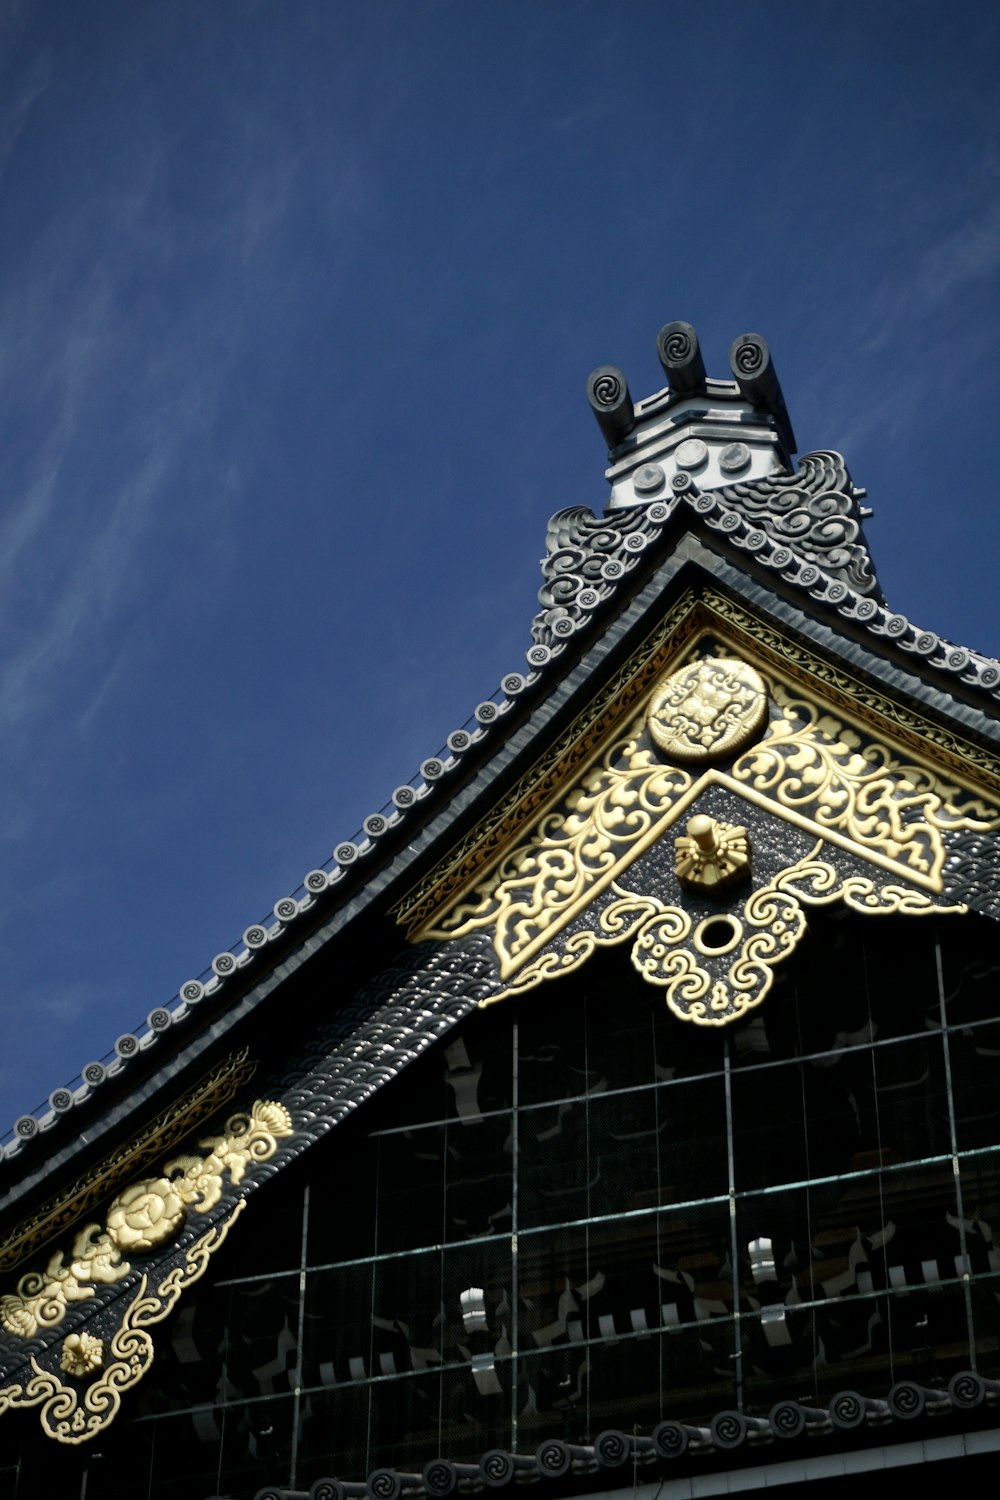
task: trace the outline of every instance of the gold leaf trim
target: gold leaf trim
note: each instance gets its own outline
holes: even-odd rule
[[[142,1275],[136,1297],[132,1300],[110,1344],[110,1358],[101,1377],[82,1392],[76,1387],[66,1385],[57,1374],[44,1369],[33,1356],[30,1363],[34,1373],[25,1385],[12,1385],[0,1390],[0,1413],[15,1407],[43,1406],[39,1417],[44,1433],[62,1443],[76,1445],[91,1439],[113,1422],[120,1408],[122,1394],[143,1378],[153,1361],[155,1347],[147,1329],[167,1318],[183,1291],[203,1276],[211,1256],[219,1249],[247,1202],[240,1200],[226,1220],[208,1230],[187,1251],[184,1262],[169,1273],[153,1294],[147,1295],[147,1276]]]
[[[88,1174],[41,1207],[0,1242],[0,1272],[13,1269],[49,1244],[60,1232],[108,1197],[126,1177],[134,1174],[182,1140],[196,1125],[198,1120],[216,1113],[256,1074],[258,1063],[249,1059],[248,1048],[232,1054],[198,1081],[194,1086]]]

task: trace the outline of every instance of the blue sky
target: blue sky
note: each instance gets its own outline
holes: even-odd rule
[[[0,0],[0,1008],[0,1129],[106,1050],[319,865],[524,658],[547,516],[567,504],[604,505],[603,449],[583,392],[595,364],[620,364],[637,398],[659,387],[655,333],[674,317],[697,326],[710,373],[725,375],[728,343],[751,328],[768,338],[802,449],[839,447],[877,512],[868,535],[891,606],[951,639],[1000,655],[994,579],[1000,531],[995,478],[1000,210],[1000,11],[981,2],[686,4],[640,0],[271,0]]]

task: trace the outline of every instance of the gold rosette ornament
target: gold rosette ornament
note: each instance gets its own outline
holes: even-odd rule
[[[26,1339],[35,1338],[40,1329],[62,1323],[69,1304],[94,1298],[95,1284],[113,1284],[128,1276],[133,1266],[124,1256],[145,1253],[171,1240],[182,1229],[189,1209],[198,1214],[206,1213],[221,1201],[227,1175],[233,1186],[241,1182],[250,1163],[265,1161],[275,1154],[278,1140],[294,1133],[291,1117],[284,1105],[273,1100],[256,1100],[249,1112],[230,1115],[221,1134],[199,1142],[206,1155],[183,1155],[167,1163],[162,1177],[141,1180],[126,1187],[111,1204],[103,1229],[97,1222],[83,1226],[74,1239],[69,1261],[62,1250],[51,1257],[45,1271],[31,1271],[20,1279],[15,1292],[0,1296],[0,1323],[8,1333]]]
[[[181,1197],[173,1184],[163,1177],[133,1184],[120,1195],[109,1211],[106,1222],[108,1235],[120,1249],[135,1251],[149,1250],[172,1236],[184,1221],[185,1209]]]

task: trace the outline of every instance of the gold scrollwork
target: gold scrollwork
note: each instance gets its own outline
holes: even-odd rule
[[[183,1292],[204,1274],[212,1254],[220,1247],[246,1202],[242,1199],[222,1223],[211,1228],[189,1247],[183,1263],[172,1270],[155,1291],[147,1294],[148,1278],[143,1274],[135,1298],[129,1303],[120,1326],[110,1342],[110,1358],[100,1378],[84,1388],[66,1385],[58,1375],[43,1368],[33,1356],[30,1362],[34,1374],[24,1385],[16,1384],[0,1389],[0,1415],[9,1408],[41,1405],[40,1422],[46,1434],[60,1442],[74,1445],[90,1440],[113,1421],[120,1407],[122,1393],[138,1382],[148,1370],[155,1354],[149,1328],[166,1318]],[[83,1376],[99,1366],[78,1372]],[[68,1373],[79,1373],[65,1364]]]
[[[443,927],[454,902],[466,898],[476,879],[485,880],[490,868],[584,766],[600,745],[619,732],[638,700],[671,665],[682,661],[696,639],[707,637],[731,654],[744,656],[773,681],[779,677],[811,694],[821,690],[829,709],[847,715],[878,742],[885,742],[920,758],[932,753],[936,766],[960,785],[1000,798],[1000,768],[994,751],[949,724],[922,713],[915,702],[886,693],[810,649],[801,639],[788,636],[768,617],[708,585],[697,595],[690,589],[672,605],[625,664],[595,696],[562,735],[466,835],[392,910],[414,942]]]
[[[634,965],[646,981],[665,988],[667,1005],[679,1018],[708,1026],[730,1023],[761,1002],[773,984],[773,966],[793,952],[805,930],[806,918],[799,901],[771,884],[752,894],[743,906],[743,921],[729,915],[704,920],[688,946],[682,946],[690,935],[690,918],[678,908],[668,908],[645,924],[634,940],[631,957]],[[715,926],[725,929],[717,940],[711,932]],[[729,956],[739,943],[738,953],[730,962]]]
[[[935,898],[920,889],[891,883],[879,885],[870,877],[858,874],[842,875],[830,861],[818,857],[824,846],[821,839],[810,855],[784,871],[748,897],[739,916],[729,912],[703,918],[696,926],[684,908],[665,905],[655,897],[632,894],[614,885],[618,900],[603,911],[597,927],[575,932],[560,947],[552,946],[520,970],[506,990],[481,1003],[489,1004],[527,990],[582,963],[596,948],[612,945],[632,936],[631,961],[644,979],[664,989],[668,1006],[679,1019],[702,1025],[727,1025],[760,1004],[773,986],[775,966],[792,954],[806,930],[807,918],[802,906],[823,905],[839,900],[865,914],[925,915],[932,912],[955,913],[966,911],[965,905]]]
[[[669,665],[680,660],[706,622],[691,590],[687,590],[663,615],[643,645],[590,700],[570,725],[490,810],[434,868],[392,908],[393,914],[414,941],[420,940],[440,914],[446,913],[455,897],[464,894],[477,874],[490,866],[537,817],[557,801],[566,787],[624,722],[628,723],[635,709]]]
[[[770,724],[768,736],[734,762],[732,777],[775,801],[779,808],[806,815],[821,831],[839,830],[861,849],[877,852],[907,873],[925,877],[939,887],[944,850],[940,832],[947,828],[1000,828],[999,812],[944,781],[928,768],[900,761],[888,747],[863,737],[823,709],[775,684],[773,693],[782,715]]]
[[[693,784],[690,773],[661,763],[640,742],[641,720],[627,740],[614,746],[571,792],[559,809],[542,819],[530,841],[502,861],[494,877],[449,912],[440,928],[433,928],[425,935],[447,937],[482,928],[493,928],[502,977],[507,979],[563,926],[572,914],[607,885],[654,837],[678,799]]]
[[[174,1237],[185,1221],[188,1209],[205,1214],[220,1201],[225,1173],[238,1186],[250,1162],[266,1160],[276,1152],[278,1139],[292,1134],[292,1120],[283,1104],[257,1099],[248,1113],[236,1113],[227,1120],[223,1134],[199,1142],[208,1156],[182,1155],[167,1163],[162,1176],[138,1181],[121,1191],[108,1211],[103,1229],[99,1223],[86,1224],[75,1236],[69,1262],[62,1250],[52,1255],[44,1272],[32,1271],[21,1277],[14,1292],[0,1296],[0,1320],[7,1332],[27,1339],[62,1322],[70,1303],[92,1299],[98,1284],[113,1284],[130,1274],[131,1264],[123,1255],[148,1251]]]
[[[581,965],[596,948],[621,943],[634,934],[647,918],[657,913],[662,907],[656,898],[631,894],[612,882],[611,891],[618,898],[598,912],[596,929],[587,928],[572,935],[559,947],[551,947],[534,962],[519,969],[507,989],[480,1002],[484,1007],[496,1001],[535,987],[544,980],[565,974]]]

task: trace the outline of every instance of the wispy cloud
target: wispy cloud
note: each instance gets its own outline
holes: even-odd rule
[[[32,107],[44,92],[52,76],[52,62],[49,54],[45,53],[36,57],[27,75],[17,89],[0,110],[0,185],[17,140],[26,123]],[[17,31],[17,14],[0,18],[0,45],[9,45],[11,35]]]
[[[8,465],[0,533],[0,609],[9,623],[0,646],[0,736],[80,702],[91,715],[121,645],[122,613],[151,575],[149,549],[175,519],[212,534],[211,549],[224,552],[236,487],[232,463],[213,444],[213,428],[250,335],[239,278],[230,269],[269,253],[268,238],[278,237],[296,187],[294,162],[247,193],[235,192],[203,226],[164,223],[157,205],[159,163],[148,159],[130,189],[62,213],[36,244],[30,276],[8,291],[2,306],[9,335],[0,349],[0,391],[5,412],[21,408],[32,433],[22,433],[21,453]],[[155,257],[154,272],[173,284],[170,322],[159,315],[154,274],[146,304],[133,311],[137,270],[143,256]],[[185,296],[182,261],[200,253],[215,262],[212,281]],[[190,475],[200,476],[201,493],[190,493]],[[205,514],[204,491],[211,495],[211,514]]]

